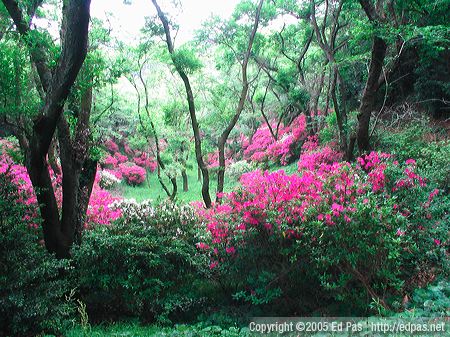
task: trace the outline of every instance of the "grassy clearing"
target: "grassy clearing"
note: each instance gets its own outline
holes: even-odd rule
[[[129,199],[133,198],[140,202],[144,200],[150,199],[157,202],[166,198],[167,197],[158,180],[156,172],[147,175],[146,181],[143,185],[134,187],[126,185],[124,182],[116,189],[115,194],[124,198]],[[177,198],[181,203],[188,203],[193,201],[202,200],[201,189],[202,185],[201,181],[198,180],[196,166],[192,165],[194,168],[189,169],[187,172],[188,177],[189,191],[185,192],[182,189],[182,181],[181,176],[177,178],[178,189]],[[269,171],[274,171],[282,169],[287,173],[290,174],[297,172],[297,163],[295,162],[283,167],[277,166],[269,167]],[[225,182],[224,191],[229,192],[238,185],[238,179],[226,175]],[[214,198],[217,187],[217,174],[213,173],[210,173],[210,190],[211,198]],[[169,180],[166,178],[162,181],[170,188],[172,187]]]

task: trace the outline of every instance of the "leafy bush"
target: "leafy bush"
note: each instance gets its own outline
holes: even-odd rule
[[[450,159],[450,141],[439,137],[440,131],[432,128],[428,126],[427,121],[423,120],[414,123],[403,129],[391,129],[386,132],[381,132],[378,136],[379,147],[383,149],[390,149],[396,155],[399,160],[405,160],[409,158],[414,158],[416,159],[419,172],[428,177],[439,184],[439,187],[444,189],[449,190],[450,186],[450,174],[448,157]]]
[[[300,175],[286,175],[282,170],[273,173],[257,171],[244,174],[241,178],[242,188],[226,195],[223,203],[214,207],[212,211],[199,211],[206,220],[210,239],[197,245],[211,257],[210,268],[230,283],[230,287],[238,289],[235,298],[261,305],[273,302],[281,298],[283,303],[295,287],[305,290],[305,283],[320,283],[327,296],[332,295],[337,301],[343,301],[359,313],[363,313],[373,300],[387,308],[406,290],[415,287],[412,283],[418,273],[433,269],[437,272],[445,271],[449,199],[427,184],[426,179],[418,174],[416,162],[410,158],[403,166],[395,161],[391,155],[374,153],[358,159],[358,164],[338,163],[329,164],[327,156],[313,156],[315,162],[300,166]]]
[[[180,207],[169,204],[163,204],[155,208],[155,213],[149,213],[145,219],[123,219],[110,226],[97,226],[85,233],[81,246],[74,249],[73,254],[76,265],[75,273],[79,283],[81,297],[86,304],[91,317],[97,318],[106,317],[123,317],[129,315],[139,316],[143,321],[152,321],[156,319],[162,323],[187,313],[191,308],[199,305],[201,301],[192,294],[196,280],[196,274],[204,261],[196,254],[195,241],[194,220],[186,210],[186,207]]]
[[[2,271],[0,275],[0,332],[6,335],[23,336],[36,335],[43,332],[51,332],[56,333],[66,327],[74,312],[72,304],[65,299],[70,291],[70,285],[64,277],[69,268],[68,261],[59,260],[48,254],[43,245],[38,243],[38,232],[32,226],[39,221],[30,217],[24,219],[22,214],[30,213],[30,207],[18,201],[23,200],[24,196],[11,181],[12,177],[7,173],[0,173],[0,265]]]
[[[154,216],[155,212],[154,207],[152,207],[150,200],[146,200],[138,203],[135,199],[127,199],[123,200],[118,200],[111,204],[111,208],[120,210],[123,223],[132,223],[145,225],[147,221]]]
[[[442,280],[432,284],[425,288],[416,289],[412,295],[411,300],[406,302],[406,310],[397,315],[401,317],[446,317],[450,316],[450,282],[447,280]]]
[[[143,168],[139,166],[135,165],[131,163],[124,163],[119,166],[124,179],[128,185],[135,186],[140,185],[145,181],[146,177],[146,170]]]
[[[277,140],[274,139],[267,125],[260,126],[252,137],[250,144],[244,149],[244,159],[256,162],[267,163],[269,160],[286,166],[296,153],[295,148],[306,136],[306,118],[303,114],[295,118],[289,126],[284,126],[282,123],[278,126],[276,122],[271,122],[272,129],[276,131],[278,127],[278,136]]]
[[[118,178],[112,173],[108,171],[104,170],[101,173],[101,178],[99,184],[101,188],[109,190],[114,188],[118,186],[121,182],[122,181]]]
[[[227,167],[226,172],[229,176],[234,178],[235,179],[239,179],[242,174],[250,172],[254,170],[255,170],[256,166],[254,163],[248,162],[244,160],[243,160],[231,164],[231,165]]]

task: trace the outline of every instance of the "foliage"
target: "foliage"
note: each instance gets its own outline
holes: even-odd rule
[[[448,168],[448,159],[450,156],[450,143],[445,137],[442,130],[440,130],[436,127],[430,127],[426,120],[422,119],[412,123],[405,127],[384,130],[378,134],[378,142],[381,149],[391,149],[401,161],[413,157],[416,159],[419,172],[425,175],[437,183],[442,188],[448,190],[450,182],[450,172]]]
[[[429,285],[425,288],[416,289],[411,296],[411,300],[406,303],[406,310],[396,315],[403,317],[448,317],[450,313],[450,285],[448,280],[441,280]]]
[[[101,178],[99,184],[101,188],[109,190],[114,188],[118,186],[117,185],[121,183],[121,180],[118,178],[112,173],[106,170],[103,170],[101,173]]]
[[[146,170],[143,168],[139,166],[126,162],[128,163],[121,164],[119,167],[121,173],[126,183],[132,186],[135,186],[143,184],[146,178]]]
[[[226,175],[227,174],[234,179],[238,179],[240,178],[242,174],[247,173],[254,170],[256,165],[253,163],[242,160],[237,162],[233,163],[227,167]]]
[[[256,162],[266,162],[271,161],[285,166],[291,159],[295,153],[295,147],[299,142],[303,141],[306,136],[306,119],[304,115],[299,115],[289,126],[279,125],[278,137],[275,141],[267,125],[260,126],[252,137],[250,143],[246,148],[244,152],[244,158]],[[277,130],[277,124],[272,121],[272,129]]]
[[[235,298],[247,300],[255,304],[270,303],[296,286],[283,271],[291,273],[306,268],[327,293],[333,295],[335,299],[352,305],[357,310],[365,310],[372,299],[380,301],[386,306],[404,290],[405,282],[421,271],[437,268],[446,271],[445,257],[446,235],[448,216],[445,211],[450,202],[446,196],[439,196],[439,190],[427,187],[425,179],[416,173],[416,162],[410,159],[404,166],[393,160],[391,155],[374,153],[358,159],[358,165],[322,162],[299,166],[302,172],[289,176],[282,171],[272,173],[256,171],[245,174],[241,177],[241,188],[225,195],[225,202],[210,211],[198,211],[206,218],[210,239],[197,245],[211,257],[210,267],[240,289]],[[317,161],[328,157],[316,156]],[[304,283],[305,279],[300,278],[296,282]],[[236,281],[244,274],[245,280]]]
[[[43,242],[39,240],[39,231],[32,229],[39,220],[31,217],[24,219],[22,214],[32,214],[31,205],[22,204],[25,194],[16,187],[10,172],[0,174],[0,264],[2,268],[0,279],[0,331],[6,335],[23,336],[36,335],[43,332],[52,332],[56,333],[67,328],[74,314],[73,303],[65,297],[70,294],[71,286],[65,276],[69,269],[69,262],[65,260],[58,260],[53,256],[49,255],[43,246]]]
[[[123,317],[131,314],[139,317],[145,321],[157,320],[163,324],[200,304],[201,299],[192,296],[193,288],[202,259],[197,256],[194,244],[196,219],[189,207],[181,207],[164,202],[146,215],[140,213],[139,218],[124,218],[109,226],[96,226],[85,234],[81,246],[74,249],[73,254],[76,265],[75,273],[79,284],[81,297],[86,304],[91,317]],[[96,270],[91,270],[94,264]],[[125,209],[125,215],[129,212]]]
[[[173,327],[163,327],[155,325],[149,326],[141,326],[135,323],[116,323],[106,327],[100,326],[89,329],[89,336],[95,337],[99,337],[107,335],[126,335],[147,337],[173,337],[186,336],[207,337],[211,336],[234,337],[247,337],[251,335],[247,328],[238,328],[234,327],[226,328],[216,325],[208,325],[201,323],[190,325],[176,325]],[[67,337],[78,337],[85,336],[86,332],[81,328],[76,328],[68,331],[67,333]]]

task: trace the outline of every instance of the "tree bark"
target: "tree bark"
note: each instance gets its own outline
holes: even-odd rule
[[[183,168],[181,172],[182,177],[183,181],[183,190],[184,192],[188,192],[189,188],[188,183],[188,177],[186,171],[187,170]]]
[[[70,226],[74,221],[69,221],[68,215],[71,211],[63,208],[70,202],[63,203],[62,214],[67,214],[64,220],[60,219],[58,207],[50,176],[47,155],[50,144],[63,111],[63,107],[85,58],[87,52],[90,0],[73,0],[64,2],[63,11],[65,26],[64,33],[62,37],[62,52],[53,74],[48,67],[47,57],[43,46],[31,41],[29,27],[30,23],[25,21],[24,16],[17,2],[13,0],[2,0],[18,30],[28,45],[32,60],[36,67],[44,90],[46,94],[44,106],[41,112],[33,123],[32,135],[28,141],[20,144],[27,144],[27,148],[23,149],[25,153],[25,164],[38,200],[41,215],[43,222],[44,241],[48,250],[60,257],[68,257],[73,238],[70,234],[73,230]],[[63,185],[68,186],[74,185],[66,181]],[[73,196],[66,196],[68,200]],[[37,6],[41,2],[35,2]]]
[[[378,81],[382,73],[382,69],[387,49],[387,43],[382,39],[375,36],[373,41],[369,71],[358,114],[358,120],[357,143],[359,152],[362,153],[370,151],[369,132],[370,121],[372,112],[376,110],[376,102],[378,91]]]

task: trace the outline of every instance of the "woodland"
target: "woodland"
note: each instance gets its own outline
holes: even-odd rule
[[[427,318],[433,320],[450,316],[450,195],[450,0],[236,0],[231,13],[210,14],[188,35],[183,11],[199,12],[203,1],[173,0],[115,0],[110,2],[95,0],[1,0],[0,9],[0,336],[253,336],[249,323],[253,317],[352,317]],[[144,8],[142,27],[130,36],[116,22],[127,10],[136,14]],[[108,7],[115,3],[125,9],[98,16],[93,6]]]

